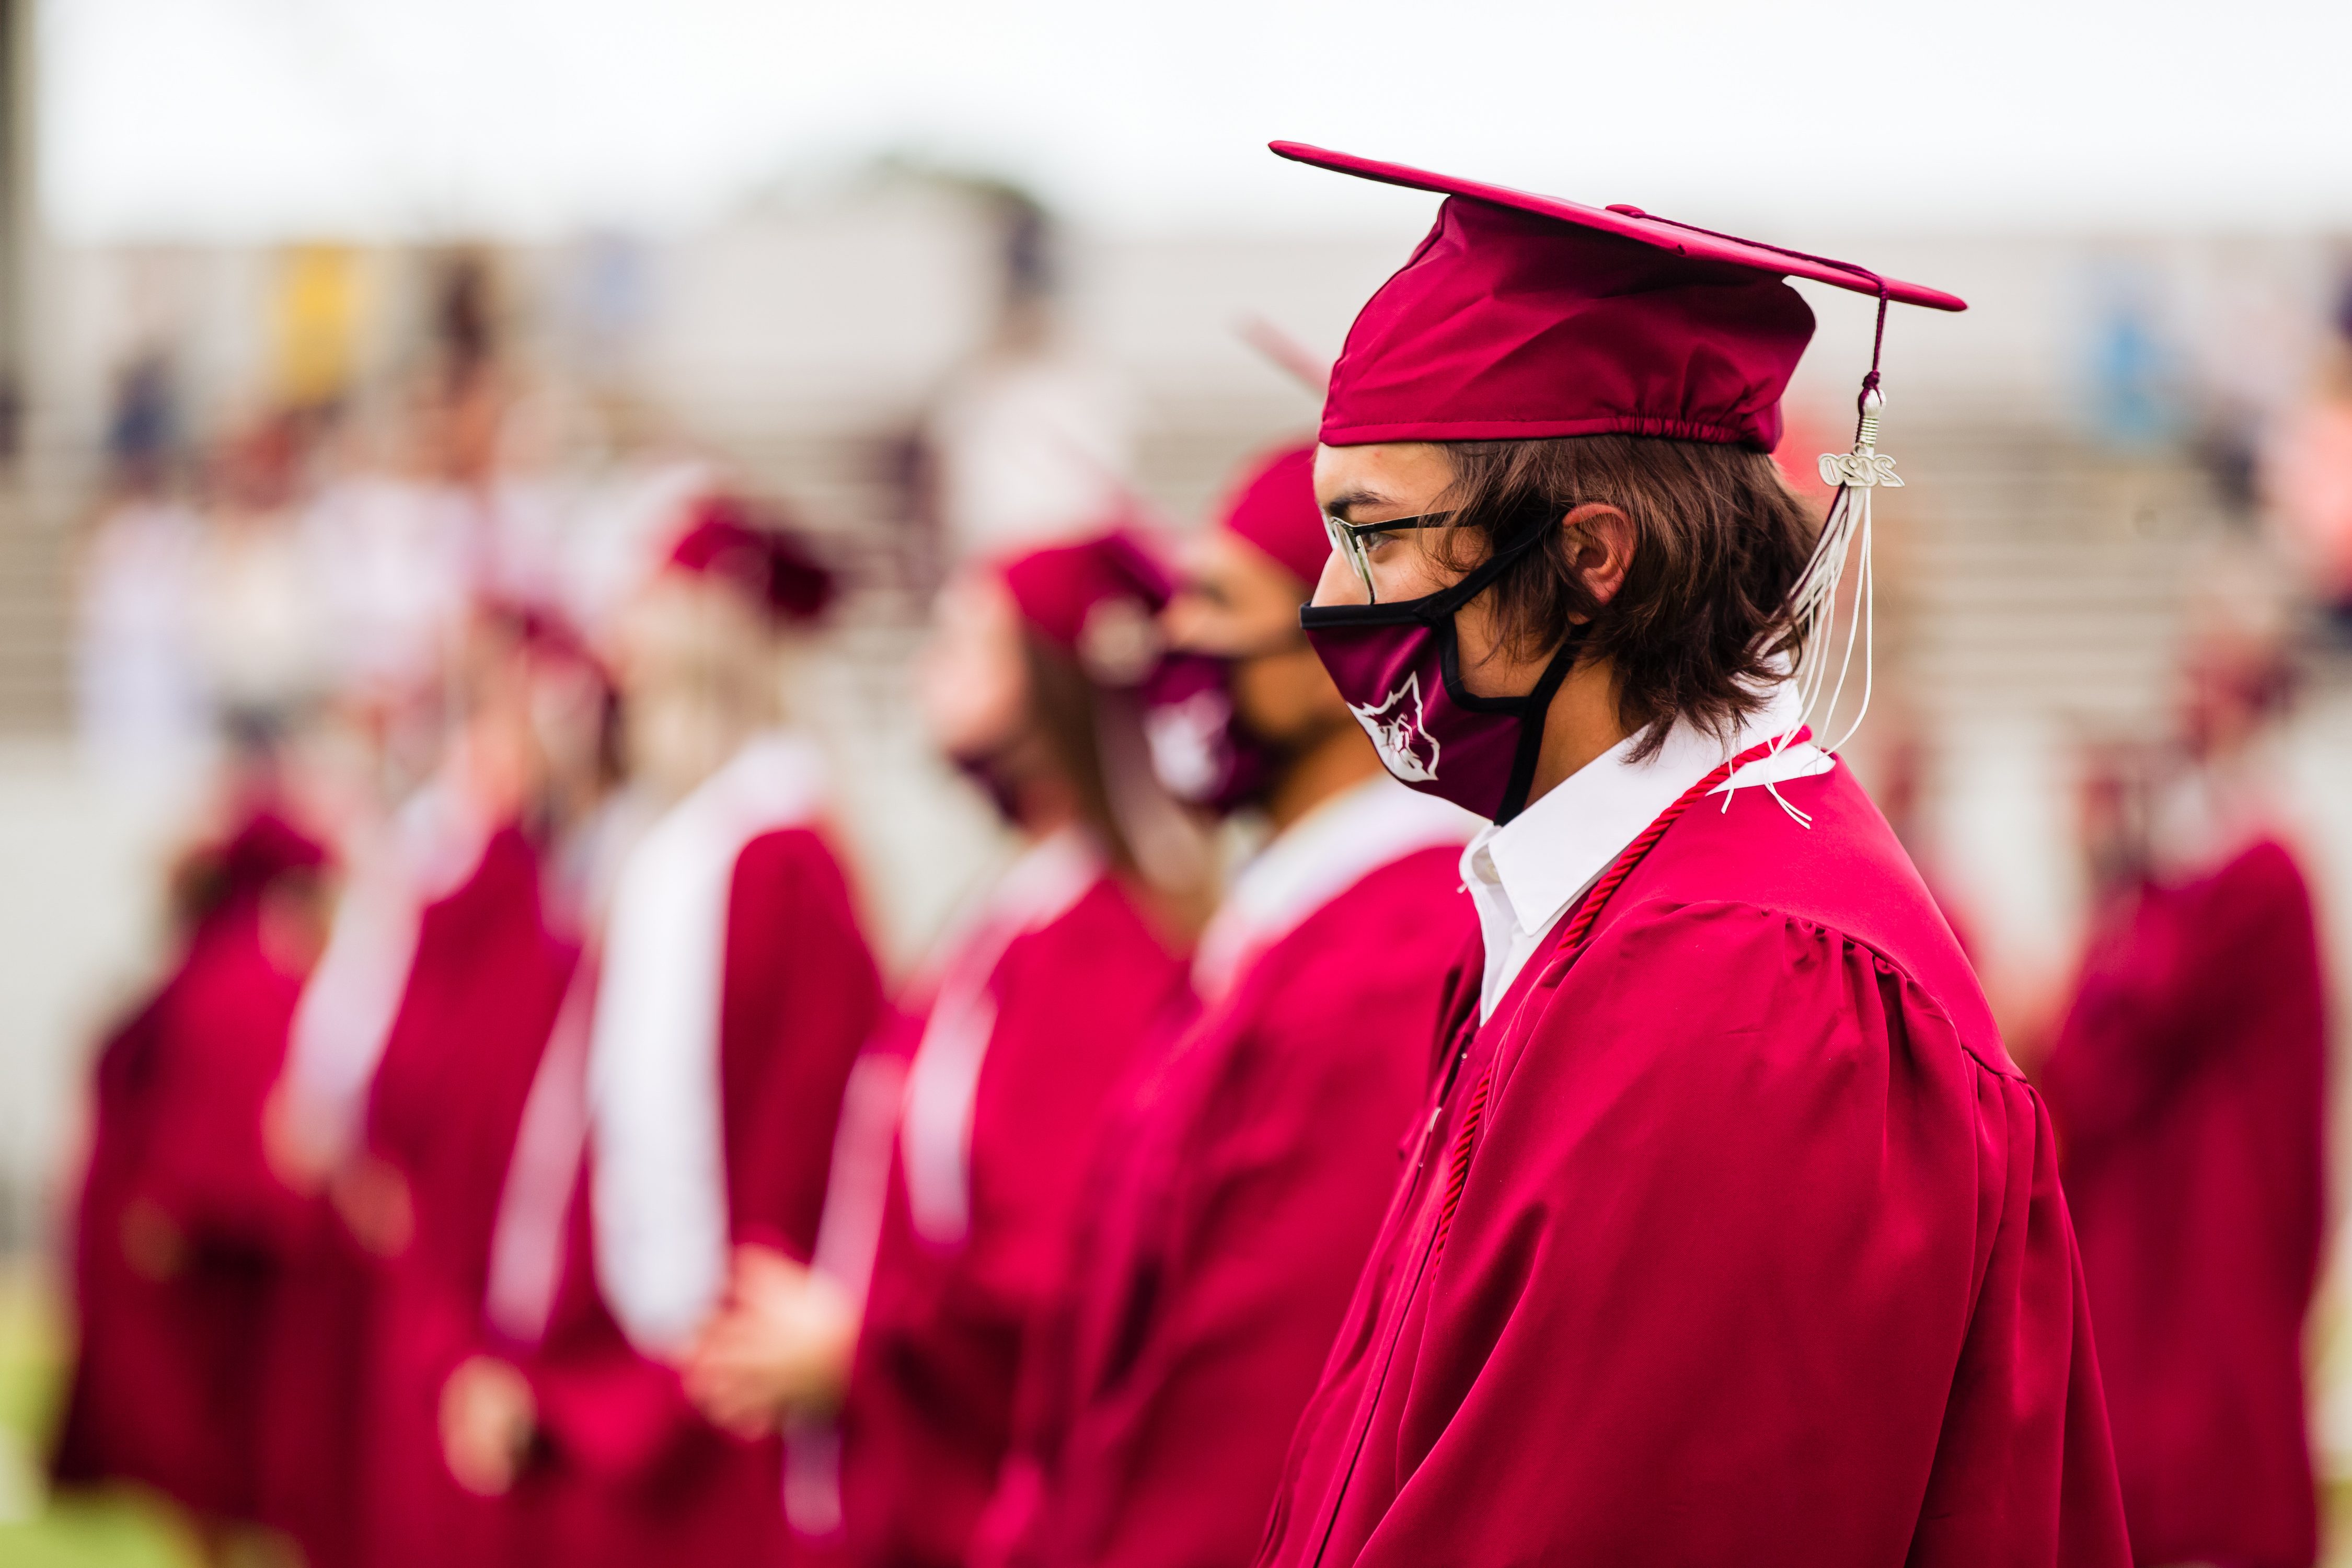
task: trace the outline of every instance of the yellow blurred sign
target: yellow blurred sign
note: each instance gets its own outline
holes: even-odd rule
[[[291,247],[282,255],[272,307],[275,344],[275,388],[283,405],[299,407],[316,406],[339,400],[352,384],[355,367],[361,300],[360,255],[353,247],[313,244]]]

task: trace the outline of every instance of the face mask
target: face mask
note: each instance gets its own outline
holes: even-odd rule
[[[1231,693],[1232,675],[1240,658],[1186,651],[1169,653],[1142,689],[1142,722],[1155,775],[1162,786],[1179,800],[1223,815],[1262,800],[1278,771],[1282,757],[1276,749],[1254,733],[1238,717]]]
[[[1539,526],[1520,536],[1448,589],[1401,603],[1303,607],[1300,622],[1334,683],[1370,737],[1385,766],[1398,780],[1499,823],[1507,822],[1525,806],[1540,747],[1546,711],[1570,668],[1585,628],[1573,628],[1528,695],[1488,699],[1467,692],[1460,679],[1454,616],[1544,535]]]

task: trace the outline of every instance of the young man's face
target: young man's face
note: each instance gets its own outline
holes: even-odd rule
[[[1344,447],[1318,446],[1313,477],[1318,502],[1327,515],[1359,524],[1416,517],[1438,510],[1454,475],[1444,449],[1429,443],[1397,443]],[[1419,531],[1410,531],[1364,539],[1379,602],[1391,603],[1425,596],[1448,585],[1456,577],[1431,556]],[[1312,601],[1318,605],[1366,603],[1365,587],[1350,563],[1336,551],[1328,561]]]
[[[1443,510],[1444,495],[1454,476],[1444,449],[1425,442],[1340,447],[1318,446],[1314,474],[1318,500],[1327,514],[1346,522],[1363,523],[1422,516]],[[1449,587],[1484,557],[1475,545],[1461,552],[1460,570],[1449,569],[1428,547],[1437,534],[1427,530],[1367,537],[1367,554],[1378,603],[1391,604],[1425,596]],[[1486,595],[1482,595],[1454,616],[1464,686],[1475,696],[1512,696],[1526,693],[1541,673],[1543,661],[1515,660],[1499,647]],[[1343,553],[1335,550],[1326,563],[1312,601],[1318,606],[1366,604],[1365,585]]]

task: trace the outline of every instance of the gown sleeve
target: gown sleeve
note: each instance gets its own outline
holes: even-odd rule
[[[881,1020],[882,991],[878,972],[858,925],[848,884],[835,858],[819,834],[795,828],[753,839],[740,858],[730,892],[722,1068],[730,1229],[736,1241],[765,1244],[805,1262],[812,1255],[829,1173],[842,1100],[852,1064]]]
[[[2077,1258],[2042,1107],[1991,1042],[1965,1039],[1944,1007],[1881,955],[1832,930],[1750,906],[1695,904],[1632,911],[1528,1005],[1534,1027],[1499,1048],[1456,1207],[1403,1319],[1384,1394],[1400,1411],[1360,1442],[1331,1527],[1365,1563],[1861,1564],[2122,1564],[2123,1531]]]

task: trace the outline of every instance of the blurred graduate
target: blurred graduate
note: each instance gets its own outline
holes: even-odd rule
[[[972,905],[910,988],[901,1026],[878,1049],[905,1061],[903,1095],[885,1095],[884,1135],[846,1149],[815,1275],[745,1279],[732,1313],[706,1342],[697,1381],[713,1407],[754,1421],[788,1405],[814,1416],[847,1385],[838,1422],[837,1478],[805,1472],[792,1489],[811,1546],[835,1544],[865,1564],[962,1564],[1012,1445],[1017,1390],[1062,1278],[1071,1216],[1107,1101],[1128,1072],[1191,1016],[1188,953],[1209,893],[1207,844],[1198,824],[1153,776],[1144,730],[1142,688],[1160,662],[1159,613],[1171,589],[1164,569],[1129,533],[1118,531],[968,572],[943,594],[920,681],[935,742],[989,792],[1025,847]],[[829,1451],[814,1443],[795,1454],[820,1467]]]
[[[76,1357],[52,1468],[61,1485],[130,1482],[157,1489],[189,1510],[209,1551],[226,1552],[237,1527],[271,1517],[264,1390],[273,1327],[282,1314],[288,1259],[323,1220],[322,1205],[278,1181],[263,1143],[263,1106],[284,1062],[292,1013],[324,933],[326,851],[268,792],[233,801],[229,831],[185,857],[173,881],[180,946],[167,977],[104,1044],[96,1063],[91,1141],[71,1232]]]
[[[551,1024],[491,1191],[495,1214],[483,1286],[471,1303],[474,1352],[433,1382],[446,1480],[499,1505],[509,1553],[571,1564],[774,1561],[785,1549],[776,1443],[715,1426],[688,1400],[680,1371],[740,1268],[804,1264],[814,1247],[845,1079],[878,1013],[881,990],[826,818],[828,785],[818,749],[789,722],[798,632],[813,625],[833,597],[833,578],[794,535],[722,497],[703,503],[624,620],[617,662],[630,777],[583,870],[587,950]]]
[[[1021,1447],[1003,1479],[974,1560],[1067,1564],[1245,1563],[1258,1544],[1289,1433],[1316,1378],[1396,1176],[1396,1144],[1424,1092],[1441,996],[1475,929],[1455,864],[1477,818],[1393,781],[1307,643],[1297,616],[1331,549],[1312,489],[1312,447],[1290,447],[1250,466],[1216,525],[1193,543],[1163,622],[1173,652],[1151,680],[1147,722],[1160,778],[1180,796],[1221,813],[1261,812],[1273,836],[1227,891],[1193,958],[1202,1016],[1125,1085],[1108,1113],[1078,1204],[1069,1273],[1024,1369]]]
[[[505,1156],[579,950],[557,865],[588,828],[610,780],[610,686],[594,659],[562,622],[513,605],[485,605],[473,614],[454,672],[464,710],[445,765],[358,858],[326,954],[303,995],[286,1076],[271,1108],[271,1152],[294,1187],[326,1192],[335,1221],[310,1238],[275,1331],[268,1394],[276,1507],[314,1563],[472,1562],[499,1550],[502,1521],[448,1485],[440,1468],[434,1390],[473,1343]]]

